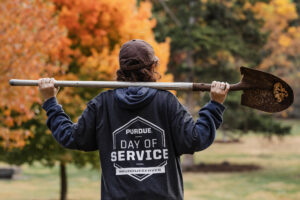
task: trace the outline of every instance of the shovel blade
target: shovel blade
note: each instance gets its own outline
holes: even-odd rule
[[[273,113],[282,111],[286,109],[293,103],[294,97],[293,91],[287,83],[281,79],[271,74],[264,72],[252,69],[241,67],[240,70],[243,77],[240,83],[247,85],[252,85],[253,87],[243,90],[244,91],[241,98],[241,104],[245,106],[249,107],[263,111]]]

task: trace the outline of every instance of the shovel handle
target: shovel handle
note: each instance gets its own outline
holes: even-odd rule
[[[131,82],[109,81],[55,81],[55,86],[68,87],[84,87],[107,88],[119,88],[133,86],[137,86],[150,87],[159,89],[170,90],[182,90],[205,91],[210,91],[211,85],[212,84],[202,83],[179,82]],[[11,79],[9,82],[11,86],[38,86],[38,81],[36,80],[29,80]],[[253,88],[253,85],[247,85],[243,83],[239,83],[230,85],[230,91],[235,91],[240,90],[249,89]]]
[[[232,91],[245,90],[253,88],[253,85],[250,85],[243,83],[240,82],[235,84],[230,84],[230,88],[229,91]],[[195,91],[210,91],[211,85],[212,84],[202,83],[193,83],[193,87],[192,90]]]

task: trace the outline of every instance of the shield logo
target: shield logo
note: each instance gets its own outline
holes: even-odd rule
[[[113,139],[113,150],[111,153],[111,160],[116,170],[116,175],[119,176],[123,175],[127,175],[139,181],[142,181],[154,174],[158,174],[165,173],[165,167],[167,164],[168,154],[168,150],[166,147],[165,135],[165,131],[161,128],[153,123],[141,117],[138,116],[132,119],[112,133]]]

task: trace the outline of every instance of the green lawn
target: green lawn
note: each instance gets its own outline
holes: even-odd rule
[[[201,161],[211,163],[226,161],[231,163],[246,164],[255,164],[260,165],[263,169],[258,171],[245,173],[217,173],[195,174],[189,173],[185,174],[184,179],[186,188],[185,195],[187,200],[199,199],[212,200],[236,200],[240,199],[247,200],[300,200],[300,136],[288,136],[282,140],[274,139],[270,141],[261,137],[251,135],[244,138],[241,144],[215,144],[210,148],[203,152],[197,154],[197,162]]]
[[[223,144],[215,143],[208,149],[202,152],[196,153],[196,161],[208,163],[220,163],[224,161],[240,164],[247,163],[260,165],[263,169],[258,171],[242,173],[184,173],[185,197],[186,200],[287,200],[300,200],[300,124],[296,121],[289,121],[293,126],[293,134],[282,139],[274,138],[271,141],[261,136],[250,135],[243,137],[241,143],[231,144]],[[0,180],[0,200],[51,200],[58,199],[59,193],[58,167],[50,168],[46,168],[38,164],[31,167],[26,165],[22,167],[22,174],[12,181]],[[69,191],[68,196],[70,200],[93,200],[100,199],[100,172],[87,168],[77,169],[73,166],[68,166]]]

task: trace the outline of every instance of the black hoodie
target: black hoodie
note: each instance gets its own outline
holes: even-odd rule
[[[99,151],[102,170],[101,185],[101,200],[183,200],[183,183],[180,162],[180,155],[185,154],[192,154],[208,147],[214,141],[216,129],[221,125],[224,106],[216,102],[211,101],[199,111],[199,117],[195,124],[192,117],[173,94],[167,91],[141,87],[130,87],[121,89],[110,90],[102,93],[90,101],[77,123],[73,123],[54,98],[50,98],[44,103],[43,107],[47,112],[48,117],[47,124],[56,140],[66,148],[88,151]]]

